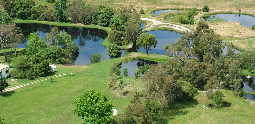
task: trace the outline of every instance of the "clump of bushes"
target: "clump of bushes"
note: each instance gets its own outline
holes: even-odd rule
[[[218,90],[214,93],[213,98],[213,105],[215,108],[219,108],[222,107],[222,103],[223,101],[222,97],[223,95],[222,91]]]
[[[145,13],[142,7],[140,10],[140,14],[145,14]]]
[[[253,25],[252,28],[252,30],[255,30],[255,25]]]
[[[202,8],[203,12],[209,12],[210,10],[209,11],[209,7],[210,6],[206,5]]]
[[[90,62],[91,64],[98,63],[101,61],[102,55],[98,53],[96,54],[92,54],[90,57]]]

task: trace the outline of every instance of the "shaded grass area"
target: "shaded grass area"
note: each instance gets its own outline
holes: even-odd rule
[[[15,52],[14,49],[10,48],[8,48],[6,49],[7,55],[7,61],[8,63],[5,62],[5,58],[4,53],[2,48],[0,51],[0,63],[3,64],[7,64],[11,62],[12,58],[16,57],[15,56]],[[16,48],[16,50],[17,56],[18,56],[23,48]]]

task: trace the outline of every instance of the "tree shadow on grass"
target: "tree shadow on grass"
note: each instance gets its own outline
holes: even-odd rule
[[[0,96],[4,97],[8,97],[15,93],[15,91],[9,91],[11,92],[6,92],[2,93],[1,91]]]
[[[184,109],[188,108],[193,107],[197,105],[198,103],[199,102],[195,99],[193,99],[189,101],[175,102],[171,103],[170,107],[169,109],[165,115],[169,116],[168,117],[168,119],[174,119],[175,116],[180,115],[186,115],[188,112],[189,111]]]

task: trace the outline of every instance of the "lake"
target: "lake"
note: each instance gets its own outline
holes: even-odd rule
[[[247,28],[252,28],[253,25],[255,25],[255,17],[247,15],[239,14],[241,15],[237,14],[214,14],[216,15],[212,15],[206,20],[209,21],[216,19],[222,19],[227,22],[240,22],[242,26],[249,27]]]
[[[153,17],[154,16],[157,16],[161,14],[161,13],[174,12],[179,12],[181,10],[175,10],[170,9],[166,10],[157,10],[151,13]]]
[[[104,40],[107,36],[108,35],[106,31],[99,29],[82,28],[74,27],[65,27],[57,26],[60,31],[65,31],[70,35],[72,36],[72,40],[74,40],[74,41],[79,48],[79,55],[75,61],[74,64],[79,65],[85,65],[90,64],[90,57],[92,53],[95,54],[99,53],[99,54],[103,55],[102,60],[106,60],[110,59],[110,58],[107,53],[107,48],[101,45]],[[51,29],[56,26],[40,24],[17,24],[22,30],[23,33],[27,38],[30,33],[34,32],[38,33],[41,38],[44,38],[46,33],[50,33]],[[26,42],[25,43],[21,43],[18,47],[19,48],[25,48]]]

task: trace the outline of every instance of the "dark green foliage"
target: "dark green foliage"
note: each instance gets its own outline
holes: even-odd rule
[[[29,19],[29,16],[30,18],[32,13],[32,9],[35,5],[35,2],[32,0],[15,0],[15,5],[13,9],[15,12],[16,13],[16,17],[22,19]]]
[[[98,52],[97,54],[92,54],[90,57],[90,62],[91,64],[98,63],[101,61],[102,55],[101,56]]]
[[[26,45],[24,50],[24,54],[28,56],[33,55],[37,54],[35,53],[46,54],[47,51],[45,49],[47,48],[47,44],[45,43],[43,39],[40,38],[38,33],[31,33],[28,37],[28,41]]]
[[[192,100],[194,96],[195,97],[198,93],[198,89],[196,88],[190,83],[186,81],[182,81],[180,82],[179,82],[182,89],[183,95],[178,98],[180,101],[187,100]]]
[[[123,36],[123,32],[122,31],[114,30],[116,29],[112,30],[111,30],[108,35],[108,40],[113,43],[116,44],[121,45],[120,41],[122,40],[121,37]]]
[[[223,95],[222,91],[218,90],[214,93],[213,98],[213,105],[215,108],[219,108],[222,107],[222,103],[223,101],[222,97]]]
[[[57,19],[57,17],[55,13],[51,10],[47,10],[44,14],[44,17],[45,21],[56,21]]]
[[[121,19],[119,16],[115,15],[115,17],[114,15],[110,22],[110,25],[108,26],[110,26],[112,30],[125,31],[126,26],[124,21],[122,20]]]
[[[54,3],[56,1],[54,0],[47,0],[48,3]]]
[[[5,119],[4,118],[0,116],[0,124],[5,124]]]
[[[38,5],[34,6],[31,10],[31,19],[34,20],[38,19],[39,21],[40,17],[43,21],[44,19],[44,14],[47,9],[47,6],[45,5]]]
[[[150,114],[143,103],[141,102],[140,97],[137,92],[134,96],[133,101],[132,99],[130,106],[129,104],[125,111],[125,114],[121,115],[120,116],[119,114],[117,119],[118,123],[125,124],[151,124],[152,122],[152,118]]]
[[[137,79],[140,77],[140,71],[137,67],[134,72],[136,80]]]
[[[97,24],[98,22],[97,23],[98,17],[98,8],[92,7],[93,8],[87,7],[89,8],[85,8],[82,12],[80,17],[81,19],[79,20],[81,20],[83,24]]]
[[[102,26],[106,27],[110,25],[111,18],[113,17],[114,13],[115,12],[113,8],[109,7],[102,6],[99,8],[98,15],[98,23],[101,27]]]
[[[255,30],[255,25],[253,25],[252,28],[252,30]]]
[[[109,100],[103,94],[99,92],[96,92],[92,90],[93,91],[87,91],[81,96],[75,99],[74,102],[76,107],[73,112],[83,119],[85,123],[111,123],[113,118],[113,106]]]
[[[32,68],[33,68],[32,62],[30,61],[28,57],[24,56],[20,56],[16,58],[13,63],[14,63],[14,67],[15,67],[14,69],[10,71],[10,73],[13,77],[24,78],[32,78],[34,76]]]
[[[49,74],[50,73],[50,69],[51,69],[49,65],[49,60],[46,58],[47,57],[41,54],[38,53],[36,54],[32,56],[31,55],[31,59],[30,61],[32,62],[33,66],[33,72],[35,76],[45,76]]]
[[[85,8],[85,2],[81,0],[74,0],[71,5],[68,6],[67,13],[67,17],[71,19],[71,21],[75,23],[82,22],[82,17],[81,19],[82,15],[82,12]]]
[[[235,95],[236,95],[242,98],[246,98],[246,92],[244,88],[240,88],[240,89],[235,90]]]
[[[203,12],[209,12],[210,10],[209,11],[209,7],[210,6],[206,5],[202,8]]]
[[[118,45],[114,44],[113,44],[107,47],[107,53],[110,57],[115,58],[122,56],[121,55],[122,50],[121,49]]]
[[[0,26],[2,24],[6,24],[12,22],[12,18],[10,17],[8,13],[0,10]]]
[[[6,81],[6,79],[5,78],[1,77],[0,80],[0,92],[1,92],[7,87],[11,85]],[[2,119],[0,115],[0,124],[1,124],[1,119]]]
[[[191,9],[188,13],[189,24],[194,24],[194,16],[197,15],[197,11],[196,13],[197,9]]]
[[[149,69],[149,65],[144,63],[144,65],[139,67],[140,72],[143,74],[145,74],[145,71],[146,73]]]
[[[219,36],[215,34],[213,30],[209,29],[209,26],[204,22],[199,22],[199,23],[194,33],[193,32],[192,40],[193,38],[192,47],[192,51],[193,55],[195,55],[200,61],[200,62],[204,61],[204,57],[205,53],[207,53],[211,54],[214,58],[218,58],[222,52],[222,48],[223,48],[222,42]]]
[[[140,14],[145,14],[145,13],[142,7],[140,10]]]
[[[183,24],[189,24],[190,22],[189,18],[188,17],[184,15],[180,15],[179,18],[180,23]]]
[[[128,77],[128,69],[126,68],[124,69],[123,70],[123,75],[126,77]]]
[[[15,17],[16,15],[14,8],[15,6],[15,0],[1,0],[0,3],[3,7],[6,12],[12,17]]]
[[[120,68],[117,68],[115,72],[116,75],[119,76],[120,76],[121,72]]]
[[[143,48],[146,49],[146,53],[148,53],[148,49],[149,51],[152,46],[155,48],[157,43],[157,38],[155,37],[156,36],[148,33],[143,33],[139,36],[138,37],[136,41],[138,47],[139,46],[145,47]]]
[[[67,7],[67,0],[57,0],[54,7],[54,11],[57,17],[58,21],[62,22],[66,21],[67,17],[66,19]]]

